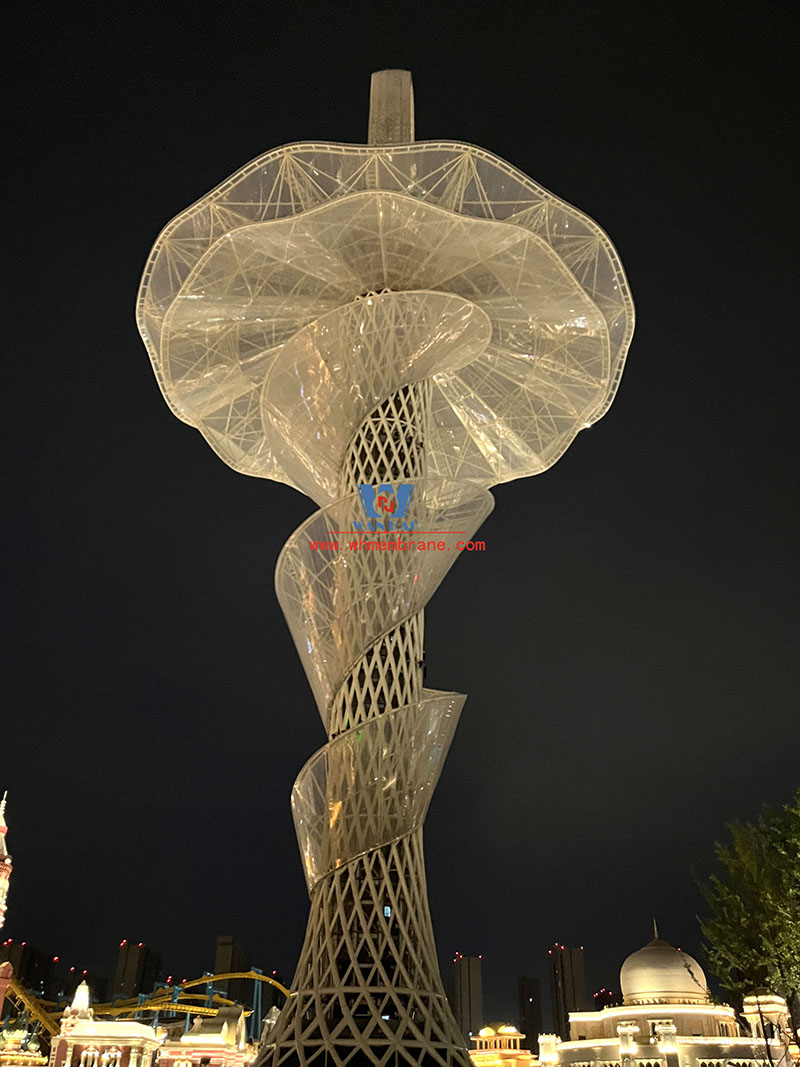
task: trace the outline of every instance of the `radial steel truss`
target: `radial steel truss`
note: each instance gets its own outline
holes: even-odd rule
[[[621,266],[608,238],[592,221],[486,151],[462,144],[436,142],[398,145],[299,144],[276,150],[254,161],[169,224],[157,241],[142,281],[137,319],[167,401],[180,418],[198,428],[215,451],[238,472],[290,483],[321,505],[285,544],[276,569],[277,593],[326,728],[328,743],[302,768],[292,792],[293,813],[311,901],[309,922],[290,998],[260,1058],[272,1067],[369,1065],[466,1066],[470,1061],[441,986],[425,886],[421,827],[465,697],[423,688],[423,607],[493,505],[488,486],[543,471],[558,459],[580,429],[601,417],[613,398],[633,328],[632,304]],[[392,502],[371,534],[363,486]],[[410,507],[393,519],[401,489]],[[367,550],[363,539],[387,542],[387,550]],[[439,544],[438,551],[418,551],[418,540]]]

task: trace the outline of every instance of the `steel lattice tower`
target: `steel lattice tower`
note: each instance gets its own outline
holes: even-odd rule
[[[599,419],[613,398],[633,329],[632,303],[621,267],[609,239],[593,222],[484,150],[450,142],[414,143],[410,75],[393,70],[373,76],[369,145],[298,144],[259,157],[170,223],[155,244],[140,290],[138,322],[167,402],[237,471],[293,484],[321,506],[287,541],[276,566],[276,589],[329,739],[299,772],[291,802],[311,900],[308,927],[290,997],[260,1056],[262,1066],[468,1067],[469,1057],[442,990],[426,893],[421,827],[465,697],[423,687],[424,605],[493,505],[488,486],[545,470],[556,461],[580,429]],[[366,493],[383,502],[381,517],[370,519]]]

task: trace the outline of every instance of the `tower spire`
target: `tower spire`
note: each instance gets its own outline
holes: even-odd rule
[[[655,918],[653,918],[653,926],[654,938],[658,940],[659,939],[659,933],[657,925],[657,922]]]
[[[0,862],[8,857],[5,839],[7,832],[7,825],[5,819],[5,814],[7,799],[7,791],[4,791],[0,804]]]
[[[410,72],[404,70],[393,69],[374,72],[371,77],[368,143],[372,145],[406,144],[414,142],[414,99],[412,79]]]
[[[11,857],[8,852],[6,842],[7,826],[5,818],[5,814],[7,799],[7,791],[5,791],[0,802],[0,929],[4,925],[9,882],[12,870]]]

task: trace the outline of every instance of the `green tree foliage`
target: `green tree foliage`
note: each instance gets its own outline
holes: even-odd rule
[[[777,811],[765,809],[756,823],[734,823],[730,825],[731,842],[714,846],[723,872],[711,877],[703,892],[711,915],[700,922],[709,963],[725,988],[734,996],[743,997],[757,987],[764,987],[783,996],[796,1011],[800,989],[800,792],[798,788],[793,799]]]

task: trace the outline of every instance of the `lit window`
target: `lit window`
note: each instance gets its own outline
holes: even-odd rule
[[[392,909],[390,905],[384,905],[383,911],[384,917],[388,918],[391,917]]]

